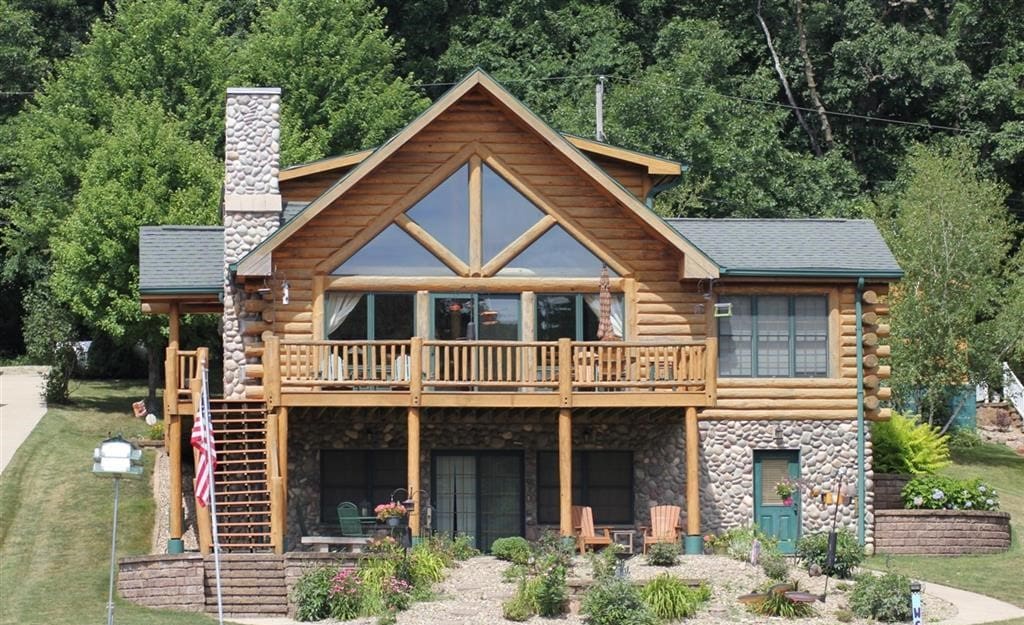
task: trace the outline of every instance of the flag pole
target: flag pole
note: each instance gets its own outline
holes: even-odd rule
[[[214,562],[215,566],[215,579],[219,625],[224,625],[221,581],[220,554],[216,505],[215,480],[214,475],[216,465],[212,465],[209,473],[210,487],[210,506]],[[202,368],[201,417],[205,422],[203,429],[204,445],[215,456],[215,450],[213,441],[212,422],[208,386],[208,370],[205,362]]]

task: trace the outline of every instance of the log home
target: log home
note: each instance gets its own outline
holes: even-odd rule
[[[397,496],[415,501],[411,532],[465,532],[485,550],[497,536],[535,534],[547,528],[571,534],[571,505],[590,505],[596,524],[635,530],[648,523],[650,506],[680,505],[687,552],[700,551],[702,534],[756,521],[791,550],[795,538],[830,522],[833,509],[817,493],[837,490],[840,473],[858,496],[838,507],[840,521],[871,543],[871,454],[865,420],[887,418],[886,307],[887,285],[902,274],[872,222],[861,220],[662,219],[651,210],[655,194],[679,181],[680,163],[556,132],[486,74],[475,70],[382,147],[278,170],[279,89],[229,89],[227,96],[224,227],[145,227],[140,234],[140,292],[145,312],[169,315],[165,402],[172,487],[171,546],[182,534],[183,455],[208,346],[182,347],[177,330],[180,314],[217,311],[223,318],[223,398],[213,403],[218,450],[217,492],[221,543],[231,551],[297,549],[302,535],[337,531],[337,504],[348,501],[365,508]],[[775,484],[789,475],[802,483],[790,506],[776,494]],[[199,515],[200,547],[210,547],[209,519]]]

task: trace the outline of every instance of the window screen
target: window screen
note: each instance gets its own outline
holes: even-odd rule
[[[628,451],[581,451],[573,453],[573,467],[572,504],[592,507],[595,521],[599,524],[632,524],[634,519],[633,453]],[[557,452],[538,452],[537,478],[538,486],[538,522],[544,524],[557,524],[559,520],[559,481]]]
[[[390,500],[390,494],[396,489],[405,487],[406,477],[406,452],[402,450],[321,450],[321,472],[320,521],[327,523],[337,522],[337,505],[347,500],[359,506],[366,501],[372,507]]]
[[[828,304],[825,296],[774,296],[722,296],[719,301],[732,304],[732,317],[719,318],[719,376],[726,377],[826,377],[828,373]]]

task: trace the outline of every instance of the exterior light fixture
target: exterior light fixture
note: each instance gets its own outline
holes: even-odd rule
[[[774,430],[774,441],[776,446],[781,448],[784,444],[783,430],[781,426],[777,425]]]
[[[114,477],[114,497],[113,524],[111,544],[110,575],[109,579],[107,625],[113,625],[114,604],[113,599],[116,561],[116,545],[119,502],[119,487],[121,478],[137,478],[143,475],[142,458],[142,450],[119,435],[102,441],[93,454],[93,473],[99,477]]]
[[[713,306],[713,311],[714,317],[732,317],[732,302],[727,302],[725,303],[715,303]]]

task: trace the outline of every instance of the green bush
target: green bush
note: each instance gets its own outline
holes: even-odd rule
[[[592,552],[588,555],[592,576],[595,581],[601,581],[611,579],[615,574],[618,564],[618,559],[617,554],[623,551],[625,547],[614,543],[599,551]]]
[[[824,574],[846,579],[850,577],[853,569],[861,563],[865,556],[864,550],[853,533],[846,529],[841,528],[837,530],[837,539],[835,561],[833,567],[826,567],[826,562],[828,551],[828,532],[805,535],[796,544],[796,554],[806,567],[813,565],[819,566]]]
[[[509,537],[496,539],[491,546],[491,554],[497,558],[517,564],[526,564],[529,560],[531,553],[530,545],[525,538],[518,536]]]
[[[27,355],[33,362],[50,366],[49,372],[44,375],[44,396],[47,402],[56,403],[66,403],[69,398],[69,384],[77,362],[78,353],[75,348],[74,317],[71,312],[56,300],[44,282],[33,287],[26,293],[24,302],[25,312],[23,332]]]
[[[474,547],[474,540],[472,536],[460,533],[452,541],[451,551],[455,560],[460,561],[467,560],[480,554],[480,551]]]
[[[854,615],[852,611],[845,609],[838,609],[834,615],[837,621],[843,623],[847,623],[853,621]]]
[[[417,591],[428,591],[433,584],[442,581],[447,564],[443,555],[431,547],[430,543],[420,543],[412,548],[408,557],[409,567],[408,580]]]
[[[982,444],[983,442],[979,435],[973,430],[962,428],[956,428],[949,433],[947,441],[951,451],[965,450],[974,448]]]
[[[306,573],[297,582],[291,593],[291,600],[296,606],[296,621],[311,621],[322,620],[330,616],[330,597],[333,579],[338,572],[338,568],[322,567]]]
[[[529,598],[523,593],[518,593],[512,598],[506,601],[502,605],[503,615],[505,619],[512,621],[521,622],[526,621],[532,617],[535,613],[533,605]]]
[[[726,555],[738,561],[749,562],[754,541],[758,541],[760,545],[760,559],[769,558],[780,553],[778,547],[778,542],[777,538],[767,535],[756,526],[746,526],[731,529],[717,537],[714,542],[716,547],[724,546]]]
[[[571,569],[576,548],[575,540],[571,537],[563,537],[556,532],[545,531],[533,546],[535,559],[538,563],[549,562],[556,562],[564,566],[567,570]]]
[[[360,615],[363,605],[363,586],[356,569],[346,567],[340,569],[332,579],[331,583],[329,605],[329,614],[333,619],[346,620],[352,619]]]
[[[659,625],[658,619],[644,601],[638,588],[624,580],[612,579],[594,585],[584,596],[581,603],[580,611],[590,625]]]
[[[657,543],[649,547],[647,555],[647,563],[653,566],[661,566],[668,567],[676,565],[679,560],[680,549],[678,543]]]
[[[763,571],[767,577],[773,580],[780,581],[786,580],[789,575],[789,566],[785,558],[780,554],[772,554],[768,556],[761,558],[761,564]]]
[[[551,617],[563,614],[568,611],[568,591],[566,581],[566,569],[561,563],[553,562],[540,572],[533,596],[537,609],[538,614],[545,617]]]
[[[889,421],[876,422],[872,424],[872,462],[875,472],[906,473],[917,475],[929,475],[950,464],[950,457],[947,437],[940,434],[938,429],[920,421],[919,416],[894,413]]]
[[[681,580],[666,572],[658,576],[640,588],[639,592],[644,602],[654,615],[665,621],[670,621],[693,616],[703,604],[709,600],[711,595],[710,589],[704,585],[694,588],[687,585]]]
[[[902,496],[906,509],[942,509],[965,510],[996,510],[999,506],[998,497],[994,488],[978,479],[966,480],[937,475],[933,476],[923,476],[912,479],[903,489]]]
[[[863,618],[869,618],[884,622],[899,622],[911,620],[910,578],[890,571],[880,576],[865,574],[858,577],[850,597],[850,607],[854,614]]]
[[[816,612],[811,604],[792,601],[786,597],[784,592],[774,592],[769,587],[766,598],[762,602],[751,605],[750,610],[755,613],[765,616],[792,618],[802,618],[814,616]]]

